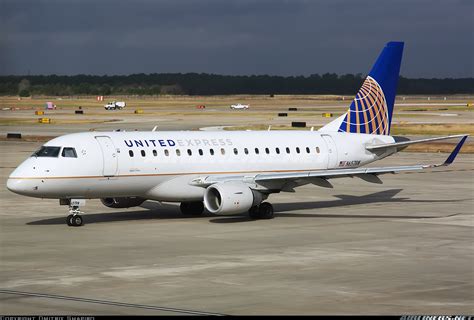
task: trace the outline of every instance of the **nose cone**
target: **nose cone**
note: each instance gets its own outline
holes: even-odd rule
[[[15,178],[10,178],[7,182],[7,189],[14,193],[19,194],[24,196],[35,197],[43,197],[39,192],[39,187],[37,181],[19,179]]]
[[[11,191],[18,194],[30,196],[34,194],[34,193],[38,188],[35,182],[29,179],[24,179],[31,176],[31,172],[27,169],[30,167],[26,160],[12,172],[7,181],[6,188]]]
[[[10,177],[7,181],[7,189],[11,191],[12,192],[21,194],[22,189],[21,184],[19,179],[12,178]]]
[[[34,186],[32,186],[30,181],[21,178],[21,177],[17,176],[13,176],[13,174],[12,173],[7,181],[7,189],[11,191],[12,192],[23,195],[30,195],[33,191],[34,193],[35,189]]]

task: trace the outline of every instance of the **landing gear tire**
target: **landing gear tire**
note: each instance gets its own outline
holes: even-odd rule
[[[78,227],[83,225],[83,220],[82,216],[78,215],[69,215],[67,218],[67,222],[68,226]]]
[[[68,204],[69,206],[69,214],[66,219],[67,226],[78,227],[83,225],[83,219],[81,215],[79,215],[85,212],[80,211],[80,206],[86,205],[85,204],[85,200],[83,199],[60,199],[60,205],[63,205]]]
[[[253,206],[249,211],[249,217],[252,219],[259,219],[259,207],[257,206]]]
[[[73,226],[73,222],[72,221],[73,215],[71,214],[67,216],[66,221],[68,226]]]
[[[180,205],[180,209],[182,213],[182,214],[189,215],[198,216],[203,214],[204,210],[204,206],[203,202],[199,201],[195,202],[182,202]]]
[[[273,207],[270,203],[266,202],[264,202],[260,204],[258,212],[260,217],[260,219],[270,219],[274,218],[274,211]]]
[[[262,202],[259,206],[255,206],[250,209],[249,212],[249,217],[253,219],[270,219],[274,218],[274,212],[273,207],[270,203],[266,202]]]

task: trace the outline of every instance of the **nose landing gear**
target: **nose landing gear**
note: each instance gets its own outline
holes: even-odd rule
[[[66,219],[67,225],[70,226],[78,227],[83,225],[83,219],[80,213],[84,213],[80,211],[78,206],[70,206],[69,209],[69,214]]]
[[[85,204],[85,199],[60,199],[60,205],[68,205],[69,207],[69,214],[66,219],[67,226],[71,226],[78,227],[83,225],[83,219],[81,215],[83,212],[79,210],[80,206],[84,206]]]

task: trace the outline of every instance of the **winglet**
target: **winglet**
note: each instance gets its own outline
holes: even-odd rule
[[[460,150],[466,140],[468,136],[469,135],[465,135],[456,146],[449,156],[443,164],[444,165],[446,166],[452,164]]]

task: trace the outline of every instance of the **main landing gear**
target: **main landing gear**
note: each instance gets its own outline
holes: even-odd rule
[[[195,202],[182,202],[180,205],[180,209],[183,215],[191,215],[198,216],[203,214],[204,210],[204,205],[202,201],[197,201]]]
[[[273,207],[270,203],[266,202],[262,202],[259,206],[255,206],[250,209],[249,212],[249,217],[253,219],[270,219],[274,218],[274,211]]]

